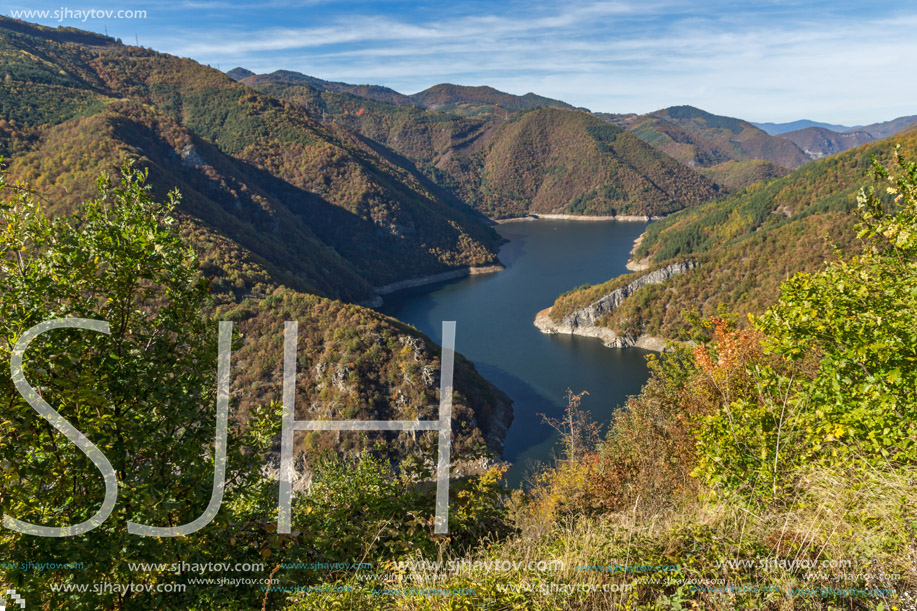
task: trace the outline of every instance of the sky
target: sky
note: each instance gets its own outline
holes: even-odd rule
[[[534,0],[475,1],[317,0],[193,0],[170,2],[159,0],[88,0],[87,4],[55,2],[0,2],[0,13],[9,16],[22,9],[50,11],[46,18],[24,16],[25,20],[52,26],[61,25],[96,31],[226,70],[239,66],[261,73],[285,68],[329,80],[386,85],[404,93],[415,93],[440,82],[490,86],[519,95],[530,91],[597,111],[644,113],[672,105],[689,104],[711,112],[759,122],[809,119],[857,126],[917,113],[917,83],[912,62],[917,53],[917,2],[801,2],[785,0],[751,2],[638,0],[565,2]],[[145,12],[145,18],[82,13],[88,10]]]

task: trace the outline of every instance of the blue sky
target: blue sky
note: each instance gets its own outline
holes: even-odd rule
[[[491,86],[517,94],[533,91],[600,112],[646,112],[676,104],[691,104],[716,113],[758,121],[786,121],[804,118],[848,124],[869,123],[917,113],[917,87],[912,60],[917,54],[917,2],[813,2],[777,1],[749,2],[637,0],[568,2],[541,1],[443,2],[300,0],[224,1],[90,0],[86,3],[7,2],[3,15],[19,9],[69,10],[145,10],[146,19],[31,19],[47,25],[65,25],[108,33],[132,44],[136,34],[141,45],[227,69],[240,65],[260,73],[287,68],[330,80],[387,85],[408,94],[442,82]]]

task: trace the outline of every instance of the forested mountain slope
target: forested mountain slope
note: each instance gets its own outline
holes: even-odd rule
[[[344,125],[410,159],[432,179],[490,217],[501,218],[519,216],[533,212],[602,215],[661,215],[714,198],[723,191],[712,181],[620,129],[610,126],[588,113],[535,95],[528,103],[505,101],[502,93],[486,88],[470,88],[486,100],[504,101],[503,114],[437,112],[382,102],[313,87],[303,78],[286,75],[282,78],[247,77],[244,81],[273,96],[291,101],[327,122]]]
[[[105,150],[132,147],[155,163],[165,165],[185,183],[201,182],[201,175],[211,173],[200,193],[215,197],[217,205],[231,212],[251,235],[246,247],[265,259],[271,259],[277,232],[289,230],[311,240],[284,240],[303,257],[319,260],[344,259],[324,271],[307,269],[291,261],[305,277],[324,273],[335,287],[310,279],[312,286],[324,294],[343,298],[370,297],[367,287],[464,266],[495,263],[496,235],[467,207],[431,183],[401,158],[370,145],[347,130],[325,125],[300,108],[243,86],[220,72],[188,60],[121,44],[105,37],[61,29],[54,30],[3,19],[0,23],[0,72],[4,73],[0,109],[10,135],[2,141],[2,153],[17,160],[46,145],[50,129],[79,130],[79,121],[103,122],[116,127],[101,132],[115,142],[93,144]],[[84,171],[93,176],[102,167],[90,167],[96,153],[82,150],[84,138],[58,138],[55,158],[39,152],[35,156],[51,163],[41,170],[43,180],[59,182],[61,203],[81,187],[67,166],[85,158]],[[148,135],[132,143],[138,112],[148,126]],[[221,170],[232,173],[233,185],[218,196]],[[219,225],[219,215],[206,219],[232,238],[233,230]],[[351,268],[340,275],[333,270],[342,266]],[[258,200],[251,207],[244,204],[250,197]],[[189,203],[194,207],[196,194],[189,193]]]
[[[129,160],[147,171],[153,197],[164,201],[173,188],[182,195],[176,213],[180,231],[200,255],[202,271],[219,317],[236,321],[244,339],[234,354],[234,415],[244,420],[251,408],[279,399],[283,320],[300,320],[300,417],[319,408],[321,418],[412,419],[435,409],[438,402],[438,347],[416,330],[371,310],[351,304],[373,298],[375,286],[415,276],[496,261],[497,236],[478,213],[420,173],[405,159],[340,127],[324,125],[301,108],[241,85],[222,73],[188,60],[124,45],[109,38],[65,28],[45,28],[3,18],[0,22],[0,143],[8,180],[24,180],[50,216],[79,215],[84,203],[97,197],[96,177],[103,172],[115,177]],[[499,454],[512,411],[510,400],[478,375],[473,366],[459,356],[456,368],[455,446],[462,456],[478,456],[487,451]],[[315,451],[332,446],[353,453],[368,447],[383,448],[394,455],[408,448],[424,453],[430,439],[396,433],[389,435],[300,435],[298,446]]]
[[[780,283],[797,272],[814,270],[835,257],[835,247],[843,253],[854,246],[853,216],[849,212],[855,205],[855,198],[874,157],[887,163],[899,143],[904,156],[913,158],[917,152],[917,131],[882,140],[811,163],[787,176],[757,184],[725,198],[683,211],[650,225],[634,255],[635,260],[646,269],[656,269],[678,261],[693,260],[699,265],[662,283],[646,286],[629,296],[598,323],[623,336],[650,335],[685,339],[689,326],[683,317],[686,310],[709,316],[715,314],[720,303],[739,315],[763,311],[775,299]],[[638,272],[562,296],[554,303],[549,316],[557,321],[615,289],[628,284],[644,272]]]

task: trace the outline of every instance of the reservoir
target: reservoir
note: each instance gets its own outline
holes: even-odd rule
[[[413,326],[441,344],[441,325],[444,320],[456,320],[456,350],[475,363],[482,375],[514,400],[514,421],[507,434],[503,458],[513,463],[508,480],[517,485],[537,462],[548,461],[556,449],[557,436],[540,414],[555,418],[563,416],[567,388],[576,393],[587,391],[582,403],[596,421],[606,426],[613,411],[638,392],[648,376],[644,350],[606,348],[599,339],[541,333],[532,323],[537,312],[552,305],[558,295],[579,285],[600,283],[627,272],[625,266],[634,241],[647,228],[644,222],[538,220],[506,222],[497,226],[499,233],[509,241],[500,249],[500,259],[507,268],[499,273],[472,276],[413,288],[386,295],[381,311]]]

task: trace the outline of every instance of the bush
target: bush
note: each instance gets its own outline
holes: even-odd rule
[[[865,244],[861,254],[830,264],[818,274],[799,274],[784,284],[777,304],[755,321],[764,351],[780,360],[778,367],[757,363],[746,369],[754,384],[703,420],[699,433],[699,470],[708,483],[734,489],[775,492],[780,482],[790,486],[796,470],[813,462],[837,468],[856,460],[877,466],[917,463],[917,415],[912,390],[917,387],[917,186],[917,164],[896,158],[898,177],[876,163],[874,177],[886,187],[881,193],[874,188],[860,192],[858,234]]]

